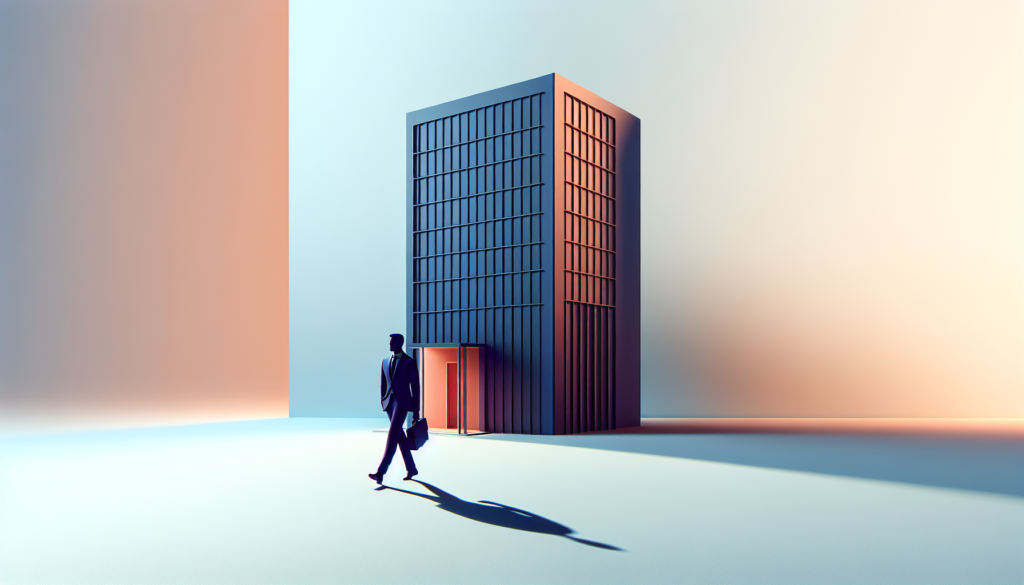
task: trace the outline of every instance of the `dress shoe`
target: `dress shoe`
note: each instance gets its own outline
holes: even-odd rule
[[[418,475],[418,471],[414,471],[406,474],[408,475],[402,479],[406,481],[412,480],[414,476]]]
[[[383,476],[379,474],[373,473],[367,475],[372,479],[378,484],[382,484]]]

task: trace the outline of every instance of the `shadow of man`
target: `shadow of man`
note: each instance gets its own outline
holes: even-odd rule
[[[378,491],[386,489],[411,495],[433,501],[443,510],[472,520],[506,528],[564,537],[579,543],[608,550],[623,551],[625,550],[611,545],[571,536],[575,531],[564,525],[524,510],[489,501],[481,501],[477,503],[465,501],[430,484],[419,480],[412,480],[428,489],[434,496],[381,485]]]

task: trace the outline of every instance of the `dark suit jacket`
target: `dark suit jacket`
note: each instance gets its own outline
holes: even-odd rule
[[[420,403],[420,389],[418,368],[414,359],[403,352],[390,383],[391,396],[388,396],[389,384],[386,370],[390,363],[390,357],[383,360],[381,371],[381,402],[383,410],[387,410],[389,400],[396,400],[399,407],[406,411],[418,412]]]

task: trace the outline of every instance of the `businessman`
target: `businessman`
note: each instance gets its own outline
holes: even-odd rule
[[[388,415],[390,422],[384,455],[376,472],[368,476],[380,485],[398,447],[400,449],[407,472],[405,480],[411,480],[418,472],[412,457],[403,429],[408,413],[413,412],[416,419],[420,419],[420,393],[418,368],[414,359],[403,352],[404,337],[400,334],[390,334],[390,343],[391,357],[383,360],[381,367],[381,406]]]

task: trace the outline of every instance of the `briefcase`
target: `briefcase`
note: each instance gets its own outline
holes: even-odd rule
[[[418,450],[428,439],[428,426],[426,418],[420,418],[413,423],[406,431],[408,448],[411,450]]]

